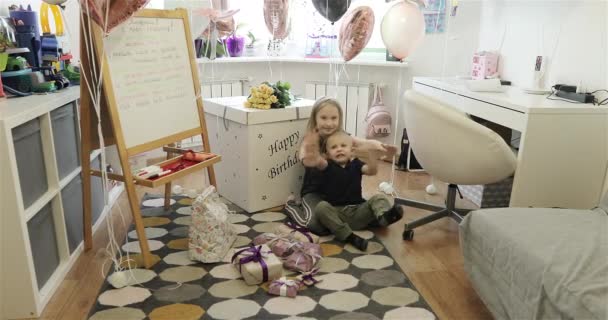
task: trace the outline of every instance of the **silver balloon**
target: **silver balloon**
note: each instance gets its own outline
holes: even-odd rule
[[[333,23],[339,20],[347,11],[352,1],[350,0],[312,0],[313,5],[320,14]]]

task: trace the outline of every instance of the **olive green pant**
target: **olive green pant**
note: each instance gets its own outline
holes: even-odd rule
[[[383,195],[379,194],[373,196],[365,202],[357,205],[337,206],[332,206],[328,201],[322,201],[317,204],[314,210],[314,214],[322,225],[335,235],[337,239],[343,241],[351,235],[354,230],[361,230],[366,229],[371,226],[378,226],[380,216],[381,216],[392,207],[387,197]]]

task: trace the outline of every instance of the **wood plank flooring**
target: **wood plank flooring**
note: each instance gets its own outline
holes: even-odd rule
[[[379,237],[408,277],[437,314],[440,319],[492,319],[491,315],[472,287],[463,270],[463,263],[458,240],[458,226],[453,220],[444,219],[416,229],[414,240],[410,242],[402,241],[403,222],[429,214],[425,211],[407,207],[403,220],[385,229],[375,230]],[[41,319],[51,320],[78,320],[85,319],[92,305],[104,280],[102,273],[106,274],[111,266],[111,262],[108,258],[105,249],[109,239],[105,223],[94,235],[94,248],[80,256],[45,309]],[[431,196],[425,193],[424,189],[431,179],[424,173],[395,172],[395,189],[400,197],[441,204],[447,187],[439,182],[439,194]],[[116,240],[120,243],[124,243],[125,233],[131,222],[130,212],[126,196],[123,192],[112,210],[113,222]],[[390,164],[381,162],[378,175],[364,178],[364,193],[368,196],[377,192],[378,184],[382,181],[390,181]],[[186,188],[203,188],[205,179],[202,171],[176,183]],[[162,193],[164,189],[160,188],[153,190],[145,188],[139,188],[137,193],[152,192]],[[475,208],[470,202],[458,199],[457,206]]]

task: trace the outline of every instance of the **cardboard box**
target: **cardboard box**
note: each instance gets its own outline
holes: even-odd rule
[[[264,110],[247,108],[243,106],[246,96],[204,99],[205,117],[208,129],[211,151],[222,156],[222,161],[214,166],[216,175],[218,193],[249,213],[283,205],[290,194],[299,194],[305,168],[300,163],[298,156],[300,143],[306,131],[306,126],[314,101],[305,99],[294,101],[291,106],[281,109]]]

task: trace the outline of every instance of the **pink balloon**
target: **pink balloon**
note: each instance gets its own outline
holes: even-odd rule
[[[264,0],[263,7],[264,18],[267,28],[272,35],[276,39],[283,39],[287,37],[289,33],[290,29],[289,22],[289,0]]]
[[[370,40],[373,32],[375,17],[372,9],[367,6],[362,6],[354,9],[347,13],[343,18],[340,30],[339,48],[342,56],[346,62],[350,61],[360,53]]]
[[[382,39],[388,51],[397,59],[402,60],[409,56],[417,47],[425,36],[425,22],[424,17],[417,4],[410,1],[399,1],[388,10],[384,16],[381,23],[381,33]]]
[[[110,31],[127,20],[133,15],[147,4],[150,0],[80,0],[82,10],[88,10],[88,14],[104,31],[109,33]],[[107,24],[106,21],[106,11],[107,13]]]

